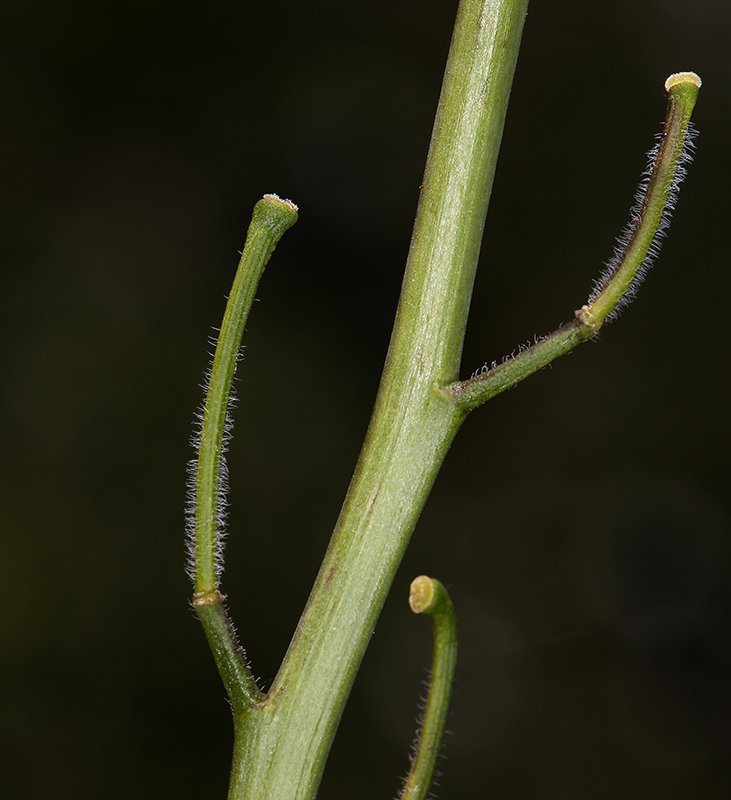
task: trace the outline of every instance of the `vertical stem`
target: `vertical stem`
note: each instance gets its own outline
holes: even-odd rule
[[[254,714],[235,716],[236,739],[230,798],[238,800],[313,798],[347,697],[384,601],[431,486],[464,414],[440,387],[457,378],[465,326],[485,218],[528,0],[461,0],[435,125],[395,326],[374,413],[359,461],[329,548],[304,613],[273,686]]]

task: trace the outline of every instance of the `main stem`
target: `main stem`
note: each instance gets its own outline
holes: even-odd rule
[[[417,520],[441,464],[466,412],[455,405],[442,388],[457,379],[470,298],[492,183],[528,0],[461,0],[437,114],[396,321],[375,408],[364,446],[321,570],[281,668],[266,698],[235,717],[234,759],[229,797],[239,800],[306,800],[315,796],[336,728],[371,634]]]

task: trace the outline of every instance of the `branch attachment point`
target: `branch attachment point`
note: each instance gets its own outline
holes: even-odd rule
[[[575,311],[575,317],[594,332],[592,333],[597,333],[603,324],[603,320],[592,313],[588,305],[583,305],[581,309]]]

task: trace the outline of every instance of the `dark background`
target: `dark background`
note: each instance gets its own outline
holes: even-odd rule
[[[219,323],[253,204],[266,191],[298,202],[301,221],[284,238],[267,271],[248,325],[230,463],[232,508],[224,590],[257,675],[270,683],[307,596],[356,459],[386,353],[456,2],[278,3],[4,0],[0,14],[1,272],[2,568],[0,796],[4,798],[224,798],[232,737],[227,702],[189,601],[183,543],[185,467],[212,327]],[[729,131],[731,124],[731,5],[725,0],[621,0],[611,3],[533,1],[528,16],[489,216],[465,349],[464,375],[572,318],[626,221],[634,190],[665,111],[664,78],[691,68],[705,79],[696,113],[697,153],[661,257],[633,305],[594,341],[472,415],[458,436],[423,515],[353,692],[321,788],[322,799],[392,797],[405,771],[430,652],[429,625],[407,609],[408,583],[419,573],[433,574],[450,587],[462,629],[457,686],[438,794],[445,798],[726,798],[731,784],[730,506],[728,492]]]

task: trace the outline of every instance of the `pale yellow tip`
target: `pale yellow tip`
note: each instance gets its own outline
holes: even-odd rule
[[[284,199],[273,193],[263,195],[265,199],[269,199],[283,204],[283,205],[287,206],[297,213],[298,207],[295,203],[288,199]]]
[[[432,581],[428,576],[422,575],[413,580],[410,587],[409,603],[412,610],[416,613],[421,613],[431,604],[434,594],[434,586]]]
[[[665,83],[665,90],[669,93],[674,88],[679,85],[689,83],[694,84],[699,89],[702,84],[701,78],[695,72],[677,72],[668,77]]]

